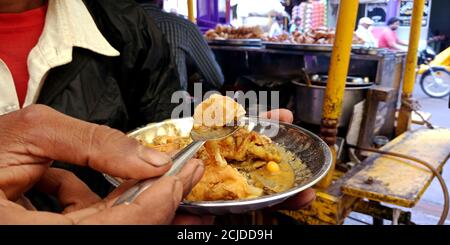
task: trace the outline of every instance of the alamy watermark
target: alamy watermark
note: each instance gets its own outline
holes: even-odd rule
[[[256,125],[256,127],[264,127],[264,134],[270,137],[278,135],[279,125],[275,119],[270,124],[259,119],[259,117],[266,117],[268,111],[270,111],[272,118],[277,118],[278,111],[275,109],[279,109],[280,95],[279,91],[249,91],[244,93],[243,91],[226,91],[224,95],[231,98],[241,105],[247,112],[246,117],[249,118],[246,122],[246,124]],[[171,102],[179,105],[172,111],[171,118],[173,119],[177,119],[193,116],[193,109],[203,101],[207,99],[214,94],[221,94],[217,91],[209,91],[204,94],[202,84],[197,82],[194,86],[194,93],[192,97],[187,91],[180,91],[176,92],[172,95]],[[216,110],[212,115],[222,115],[222,110]]]

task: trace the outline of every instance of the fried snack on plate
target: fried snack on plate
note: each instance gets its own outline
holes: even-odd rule
[[[205,162],[205,174],[201,181],[196,185],[191,193],[186,199],[192,201],[245,199],[257,197],[266,194],[284,191],[292,187],[294,183],[294,173],[288,161],[284,161],[278,146],[277,146],[267,137],[245,129],[241,129],[233,135],[219,141],[211,141],[206,143],[204,148],[199,154],[200,158]],[[279,168],[279,171],[273,171],[268,168],[269,163]]]
[[[294,185],[295,177],[293,169],[290,165],[291,161],[283,152],[282,147],[277,145],[269,138],[241,127],[236,133],[224,139],[217,141],[208,141],[199,151],[195,157],[203,160],[205,167],[204,175],[185,200],[192,201],[203,201],[234,200],[254,198],[267,194],[285,191]],[[194,109],[194,127],[200,127],[201,130],[225,126],[238,120],[246,113],[243,107],[229,97],[218,95],[213,95]],[[191,142],[190,137],[156,136],[150,144],[142,142],[146,145],[163,152],[173,152],[181,149]]]
[[[263,189],[255,187],[249,184],[246,178],[235,168],[229,165],[222,166],[215,164],[209,164],[205,166],[205,173],[203,177],[197,185],[193,189],[186,199],[190,201],[205,201],[228,200],[246,199],[261,196],[263,193]]]
[[[205,34],[205,38],[209,40],[215,40],[213,39],[219,40],[234,39],[260,39],[264,37],[264,32],[261,27],[257,26],[251,27],[240,27],[238,28],[230,26],[222,25],[218,24],[215,29],[208,30]]]
[[[213,94],[206,100],[196,107],[194,111],[194,117],[195,127],[203,126],[208,127],[216,128],[217,127],[223,127],[228,124],[235,122],[240,118],[245,115],[246,111],[242,106],[229,97],[216,94]]]

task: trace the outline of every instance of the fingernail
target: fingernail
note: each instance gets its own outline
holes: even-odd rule
[[[203,176],[204,172],[204,166],[203,161],[199,160],[198,161],[198,166],[197,166],[193,175],[192,182],[192,187],[193,187],[200,181]]]
[[[171,176],[175,179],[173,187],[173,191],[176,193],[183,193],[183,182],[178,178],[180,177],[175,176]]]
[[[170,177],[175,179],[172,189],[173,197],[173,210],[176,210],[179,204],[183,197],[183,184],[181,180],[176,176],[172,176]]]
[[[170,163],[171,163],[171,159],[167,154],[163,153],[157,151],[144,146],[140,145],[137,152],[139,158],[148,163],[155,166],[159,167],[164,166]]]
[[[316,198],[315,190],[314,192],[312,189],[304,191],[307,193],[304,198],[304,203],[302,204],[302,208],[307,208],[312,205],[313,201],[314,202]]]

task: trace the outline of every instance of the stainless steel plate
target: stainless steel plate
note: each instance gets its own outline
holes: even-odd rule
[[[328,45],[308,44],[300,44],[282,43],[268,42],[264,42],[263,45],[268,49],[278,49],[293,50],[314,51],[332,51],[333,45]]]
[[[208,40],[208,43],[214,45],[233,46],[262,46],[262,43],[261,39],[216,39],[212,40]]]
[[[302,191],[314,185],[324,177],[330,168],[332,160],[330,149],[319,137],[304,129],[294,125],[282,123],[264,119],[250,118],[244,118],[245,124],[249,129],[269,137],[275,142],[292,152],[307,166],[311,174],[305,178],[303,173],[295,171],[296,177],[296,182],[294,187],[284,192],[252,199],[226,201],[182,202],[179,209],[195,214],[208,214],[219,215],[231,213],[237,214],[256,210],[272,206],[280,203]],[[186,118],[182,119],[169,120],[164,122],[152,124],[130,133],[129,136],[139,139],[150,141],[155,137],[161,135],[173,135],[188,136],[193,124],[193,118]],[[105,176],[111,183],[117,187],[121,181],[110,176]]]
[[[263,46],[264,44],[267,49],[278,49],[293,50],[312,51],[316,51],[331,52],[333,48],[333,44],[297,44],[285,43],[267,42],[263,42]],[[353,44],[352,49],[358,49],[362,46],[360,45],[354,45]]]

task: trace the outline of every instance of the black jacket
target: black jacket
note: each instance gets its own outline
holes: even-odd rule
[[[76,118],[95,123],[107,125],[125,132],[148,123],[169,118],[172,110],[176,105],[170,103],[172,93],[181,89],[165,38],[153,22],[139,6],[132,0],[111,1],[107,0],[83,0],[101,32],[112,46],[121,53],[121,57],[106,57],[85,49],[73,48],[73,61],[69,64],[53,69],[49,72],[38,99],[38,103],[47,105]],[[71,170],[97,193],[104,197],[109,191],[111,187],[101,174],[89,169],[56,162],[54,166]],[[42,209],[55,211],[55,206],[51,206],[42,198],[32,198],[35,204]],[[32,197],[37,195],[34,191]]]

